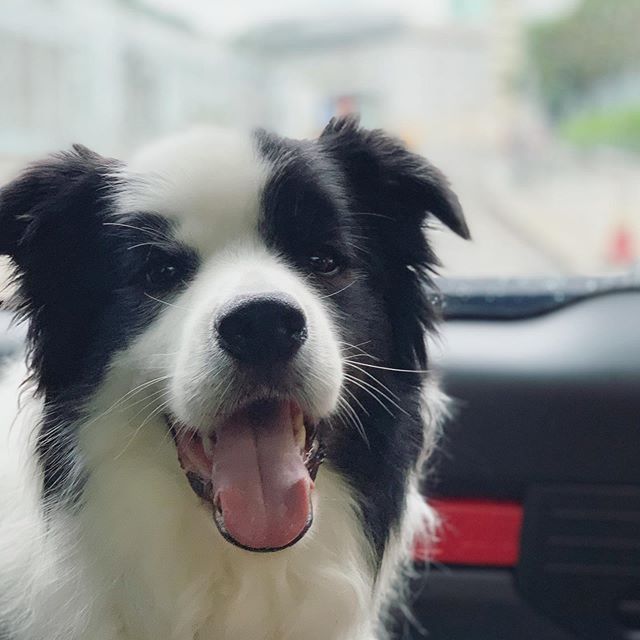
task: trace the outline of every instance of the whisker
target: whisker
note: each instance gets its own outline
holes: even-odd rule
[[[370,415],[366,408],[365,408],[354,393],[345,386],[344,385],[343,389],[345,392],[349,394],[351,398],[355,401],[365,414],[365,415],[370,416]]]
[[[165,243],[170,243],[171,239],[166,235],[161,233],[156,229],[151,228],[147,227],[140,227],[133,225],[124,223],[116,222],[104,222],[102,226],[116,226],[129,229],[148,234],[160,240]]]
[[[395,417],[395,415],[389,408],[378,396],[365,386],[361,385],[359,380],[351,376],[345,374],[345,378],[349,380],[353,384],[372,397],[391,417]]]
[[[172,244],[164,240],[163,242],[159,241],[160,242],[148,242],[140,243],[126,247],[128,251],[131,250],[147,246],[156,247],[160,247],[171,248]]]
[[[373,365],[369,363],[364,363],[360,361],[356,361],[358,365],[366,367],[388,371],[394,372],[409,373],[414,373],[427,374],[431,372],[429,370],[415,369],[406,369],[387,367],[377,365]]]
[[[340,397],[338,401],[339,406],[344,410],[358,433],[362,438],[369,449],[370,447],[370,443],[363,425],[357,413],[344,397]]]
[[[137,417],[142,413],[149,407],[153,405],[159,398],[159,396],[166,395],[169,391],[163,389],[150,394],[143,400],[147,400],[152,399],[146,404],[131,417],[131,421]]]
[[[396,393],[393,392],[390,388],[385,385],[377,378],[368,372],[363,370],[359,369],[361,373],[366,375],[377,383],[382,388],[377,390],[379,393],[406,415],[411,415],[399,404],[401,400]],[[375,388],[366,381],[359,379],[362,383],[373,388]]]
[[[146,358],[159,357],[167,357],[179,355],[180,351],[176,351],[174,352],[164,353],[160,353],[150,354],[145,356]]]
[[[114,458],[114,460],[118,460],[124,455],[135,439],[144,427],[151,419],[157,415],[169,404],[169,400],[165,400],[148,414],[144,421],[140,424],[130,438],[125,446]]]
[[[385,391],[392,397],[396,400],[400,402],[400,398],[387,386],[378,378],[369,372],[365,370],[360,368],[358,365],[351,361],[346,360],[345,364],[357,370],[363,374],[367,376],[375,382]]]
[[[353,214],[351,215],[373,217],[394,221],[392,217],[381,214],[370,212],[353,212]]]
[[[123,395],[104,411],[85,424],[87,426],[102,418],[126,401],[127,398],[134,396],[150,386],[165,381],[171,377],[168,375],[164,375],[142,383]]]
[[[159,395],[167,392],[167,389],[160,389],[150,393],[144,397],[140,399],[126,405],[127,410],[131,409],[136,406],[152,398],[159,396]]]
[[[185,307],[180,306],[155,297],[145,292],[145,296],[155,301],[168,306],[187,311],[189,311],[189,309]]]
[[[350,247],[356,251],[362,252],[361,253],[366,256],[369,256],[369,251],[361,247],[357,244],[348,240],[345,240],[345,243]]]
[[[367,382],[345,373],[345,377],[355,385],[359,387],[366,392],[380,404],[391,416],[395,417],[393,413],[379,398],[382,397],[406,415],[409,415],[407,411],[391,398],[379,389]]]
[[[352,345],[349,343],[342,341],[341,342],[342,345],[348,348],[353,349],[359,352],[364,356],[370,358],[374,360],[379,360],[379,359],[365,351],[360,347],[371,342],[371,340],[367,340],[357,345]]]
[[[320,299],[324,299],[332,297],[344,291],[355,284],[355,283],[359,281],[359,279],[354,279],[354,280],[342,288],[330,294],[324,296],[320,296]]]
[[[338,406],[343,409],[346,415],[344,420],[347,424],[351,423],[369,447],[369,441],[362,423],[357,413],[349,403],[347,399],[343,396],[339,396],[338,401]],[[361,408],[366,415],[370,415],[354,394],[345,386],[343,386],[342,391],[348,393]],[[307,372],[313,377],[323,383],[327,381],[327,380],[314,371]]]

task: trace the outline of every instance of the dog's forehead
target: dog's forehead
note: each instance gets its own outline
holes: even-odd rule
[[[257,228],[263,190],[271,170],[268,162],[262,156],[251,133],[206,128],[194,130],[186,134],[166,139],[144,149],[135,156],[128,165],[128,176],[121,195],[120,208],[129,211],[145,211],[158,213],[176,222],[176,232],[183,241],[194,247],[205,257],[230,244],[253,234]]]

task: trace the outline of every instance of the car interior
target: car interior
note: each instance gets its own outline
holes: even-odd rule
[[[423,562],[418,545],[412,616],[406,616],[397,637],[478,640],[516,638],[560,640],[594,639],[630,640],[640,635],[640,432],[637,425],[640,412],[640,293],[621,280],[615,287],[609,280],[587,295],[583,284],[567,282],[562,289],[551,292],[530,281],[527,295],[521,285],[499,291],[489,281],[469,294],[469,283],[443,282],[442,309],[446,318],[437,359],[447,392],[453,399],[452,415],[425,481],[425,493],[435,500],[444,522],[433,564]]]

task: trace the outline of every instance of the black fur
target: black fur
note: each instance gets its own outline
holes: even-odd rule
[[[433,328],[435,315],[425,291],[437,262],[424,231],[430,212],[464,238],[470,237],[458,200],[439,171],[383,132],[362,130],[355,118],[333,120],[317,141],[294,141],[258,131],[259,148],[273,169],[263,194],[261,228],[263,238],[306,275],[305,257],[328,247],[343,260],[344,270],[339,277],[310,279],[336,310],[346,354],[353,362],[346,371],[356,379],[348,383],[353,406],[365,431],[366,440],[354,428],[324,429],[328,462],[346,476],[359,495],[366,527],[380,560],[389,534],[400,519],[408,474],[415,466],[423,446],[423,425],[420,409],[422,373],[428,367],[424,333]],[[368,365],[410,370],[417,373],[385,371]]]
[[[40,430],[38,451],[44,474],[45,497],[64,494],[74,500],[78,498],[82,481],[72,463],[76,436],[73,426],[81,415],[83,402],[101,381],[106,368],[115,352],[124,348],[149,321],[162,305],[146,295],[145,270],[150,254],[149,242],[161,245],[157,250],[181,262],[185,277],[195,270],[197,260],[193,252],[172,240],[170,224],[165,218],[151,214],[137,214],[111,219],[115,181],[113,174],[120,166],[116,161],[106,159],[81,146],[75,146],[72,152],[60,154],[30,167],[18,178],[0,190],[0,249],[11,257],[16,267],[17,311],[28,323],[28,356],[37,390],[45,396],[45,418]]]

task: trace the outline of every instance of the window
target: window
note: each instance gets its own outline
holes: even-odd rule
[[[388,128],[443,169],[450,177],[465,207],[475,242],[468,245],[446,233],[434,232],[448,277],[540,277],[640,275],[640,38],[640,4],[635,0],[482,0],[375,0],[242,2],[191,0],[107,0],[101,3],[10,0],[0,16],[0,80],[5,98],[0,104],[0,181],[33,157],[79,141],[105,154],[125,156],[139,143],[195,123],[207,122],[244,127],[260,125],[294,136],[315,136],[332,114],[359,111],[366,126]]]

